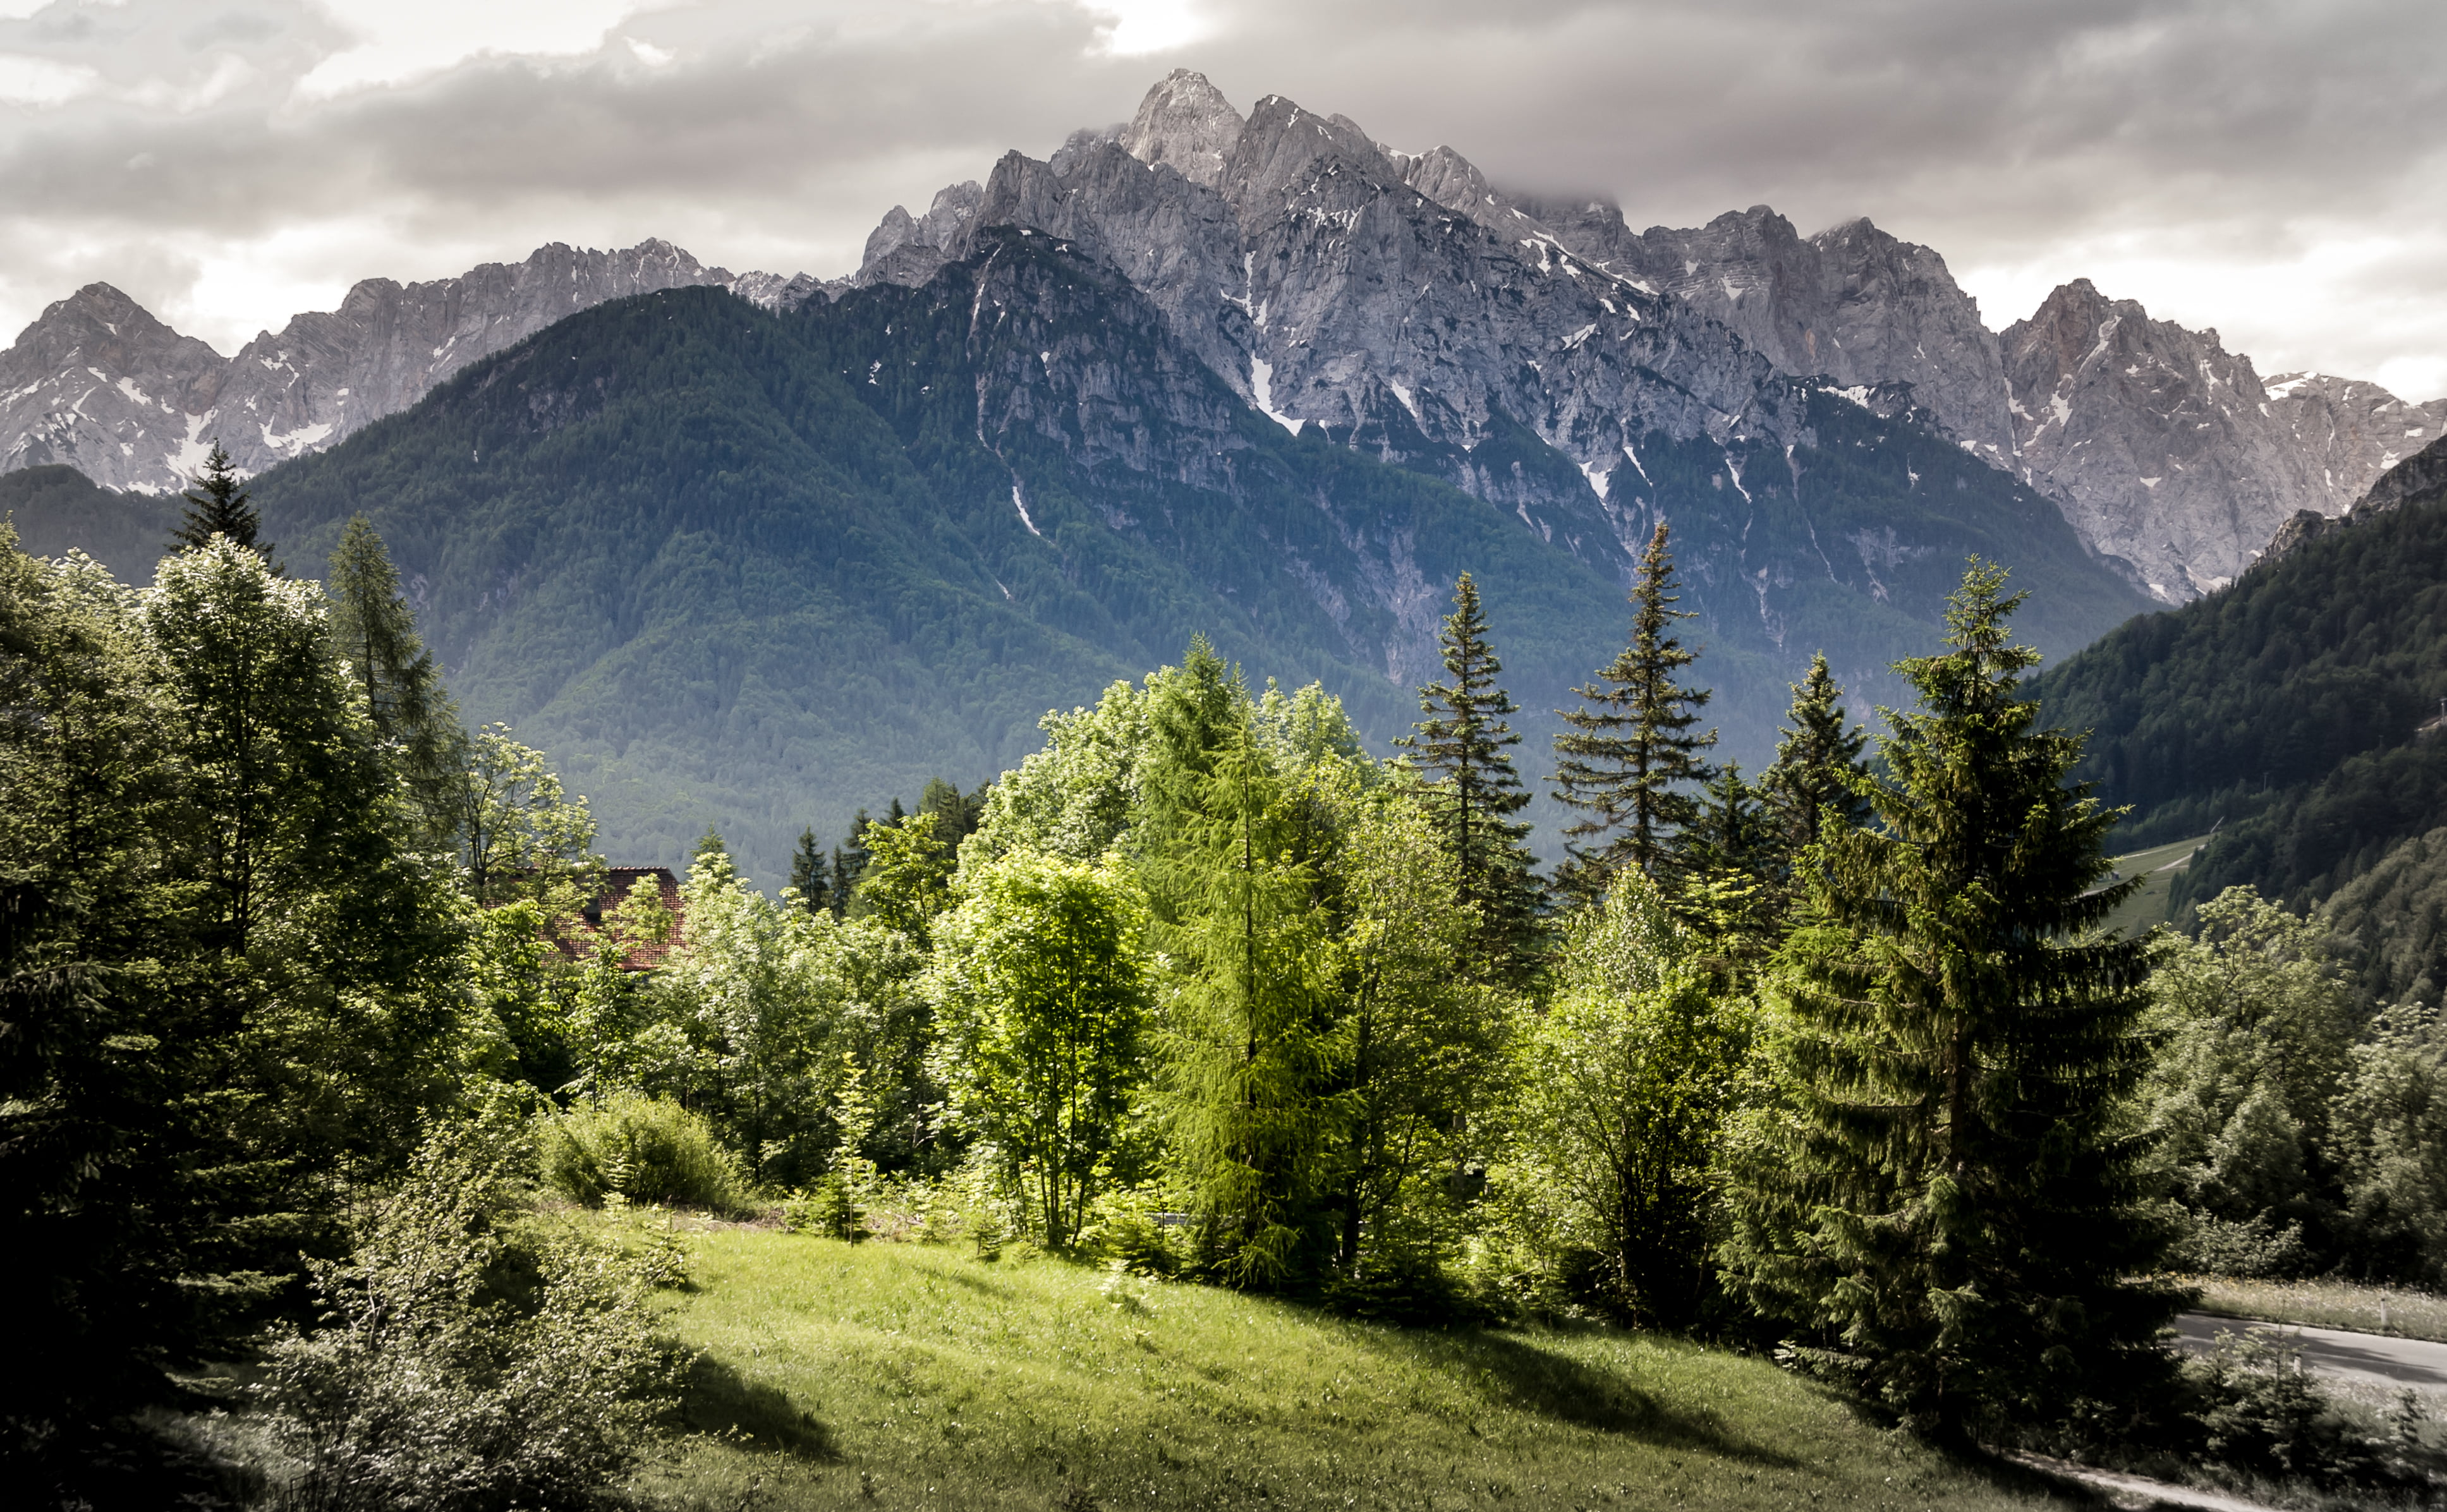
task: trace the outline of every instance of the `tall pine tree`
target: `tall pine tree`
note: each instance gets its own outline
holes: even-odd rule
[[[1422,793],[1451,861],[1455,898],[1480,913],[1479,963],[1483,979],[1517,974],[1533,952],[1540,899],[1526,839],[1530,825],[1513,818],[1529,802],[1508,749],[1520,740],[1506,719],[1518,709],[1496,680],[1503,668],[1489,639],[1489,628],[1473,580],[1466,572],[1454,586],[1455,612],[1446,618],[1441,637],[1443,664],[1451,681],[1420,689],[1421,709],[1430,717],[1413,725],[1416,733],[1396,743],[1415,752],[1414,762],[1427,780]]]
[[[1660,519],[1643,554],[1630,601],[1634,609],[1632,643],[1597,674],[1602,681],[1574,690],[1584,706],[1559,712],[1569,728],[1556,737],[1555,798],[1585,814],[1564,828],[1569,860],[1558,871],[1558,887],[1585,902],[1601,897],[1615,873],[1627,865],[1662,883],[1678,873],[1670,838],[1698,818],[1699,801],[1686,789],[1711,774],[1700,753],[1715,746],[1716,732],[1694,732],[1710,692],[1679,687],[1676,675],[1697,659],[1671,633],[1675,621],[1692,614],[1678,609],[1668,527]]]
[[[1788,857],[1795,857],[1821,838],[1823,813],[1832,809],[1843,830],[1865,822],[1869,807],[1858,789],[1866,772],[1861,759],[1867,733],[1847,720],[1841,690],[1831,675],[1824,653],[1815,654],[1803,683],[1792,686],[1793,700],[1775,759],[1756,786],[1772,817],[1779,845]]]
[[[830,873],[825,852],[819,843],[812,826],[804,828],[793,856],[788,885],[799,893],[799,906],[811,916],[824,916],[832,913],[832,892]]]
[[[413,613],[401,593],[399,577],[377,533],[363,514],[351,518],[330,561],[326,588],[332,601],[328,624],[332,650],[354,675],[365,695],[369,716],[379,738],[389,749],[429,838],[445,843],[456,828],[465,780],[466,738],[430,654],[416,635]]]
[[[228,455],[217,439],[210,448],[202,471],[193,479],[194,488],[181,496],[187,507],[171,541],[172,547],[199,548],[218,534],[269,560],[273,543],[258,539],[259,518]]]
[[[1880,745],[1889,776],[1871,790],[1879,825],[1822,837],[1823,872],[1810,874],[1811,919],[1787,941],[1775,981],[1786,1025],[1776,1043],[1787,1107],[1735,1148],[1737,1171],[1726,1274],[1757,1310],[1801,1330],[1804,1360],[1851,1382],[1925,1433],[1956,1440],[2059,1418],[2080,1401],[2110,1402],[2146,1389],[2165,1369],[2154,1336],[2171,1313],[2171,1293],[2142,1280],[2157,1258],[2138,1208],[2137,1144],[2121,1127],[2125,1100],[2148,1059],[2140,1025],[2147,963],[2139,942],[2090,937],[2134,884],[2093,890],[2110,870],[2103,844],[2117,817],[2065,779],[2082,750],[2079,737],[2038,728],[2039,706],[2017,697],[2018,675],[2039,658],[2009,641],[2002,570],[1975,562],[1949,606],[1946,652],[1897,664],[1921,699]]]

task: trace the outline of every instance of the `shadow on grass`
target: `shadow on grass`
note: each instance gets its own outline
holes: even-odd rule
[[[812,1461],[833,1463],[841,1458],[828,1429],[777,1388],[745,1378],[724,1361],[700,1353],[691,1366],[683,1383],[680,1414],[690,1428]]]
[[[1736,1434],[1711,1412],[1680,1409],[1665,1405],[1657,1395],[1522,1335],[1459,1330],[1436,1335],[1422,1355],[1497,1405],[1573,1426],[1632,1437],[1661,1447],[1708,1452],[1759,1465],[1793,1469],[1804,1462]]]

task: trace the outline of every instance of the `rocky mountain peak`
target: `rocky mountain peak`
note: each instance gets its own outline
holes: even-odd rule
[[[2110,298],[2085,278],[2055,289],[2031,318],[2009,327],[2001,338],[2021,464],[2055,481],[2070,520],[2096,548],[2134,562],[2153,595],[2176,603],[2222,585],[2250,562],[2279,525],[2320,493],[2248,357],[2226,351],[2214,333],[2153,319],[2137,301]]]
[[[1242,133],[1245,119],[1203,74],[1182,67],[1155,85],[1143,99],[1130,123],[1119,136],[1120,144],[1132,156],[1150,165],[1169,164],[1190,180],[1212,188],[1222,180],[1224,165]]]

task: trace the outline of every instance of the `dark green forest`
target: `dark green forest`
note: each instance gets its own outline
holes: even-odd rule
[[[2109,803],[2134,805],[2120,842],[2134,848],[2218,830],[2175,885],[2178,909],[2246,883],[2300,910],[2354,888],[2340,923],[2367,954],[2372,991],[2390,998],[2440,977],[2432,908],[2423,902],[2435,867],[2419,839],[2447,820],[2447,498],[2436,486],[2317,538],[2191,606],[2128,622],[2034,684],[2054,720],[2092,733],[2080,772]]]

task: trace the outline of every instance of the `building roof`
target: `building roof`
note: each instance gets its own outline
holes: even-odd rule
[[[555,943],[572,960],[583,959],[591,955],[596,938],[602,932],[604,912],[617,909],[639,879],[653,879],[657,886],[663,907],[672,916],[673,923],[665,943],[635,946],[623,960],[621,969],[633,972],[653,971],[663,964],[670,954],[684,944],[686,905],[677,878],[670,868],[659,866],[612,865],[605,868],[605,887],[582,905],[579,915],[555,934]]]

